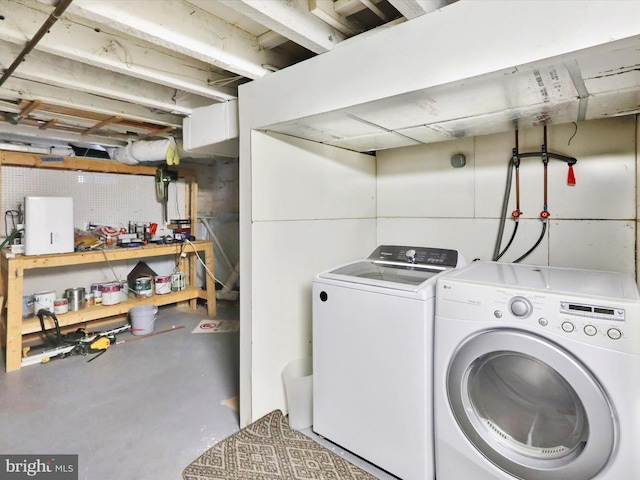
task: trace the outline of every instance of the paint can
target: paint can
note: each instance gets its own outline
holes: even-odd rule
[[[144,277],[138,277],[135,282],[135,289],[136,297],[141,298],[147,298],[153,296],[152,285],[152,277],[148,276]]]
[[[59,298],[54,300],[54,314],[58,315],[67,313],[69,309],[68,308],[68,300],[65,298]]]
[[[102,285],[102,305],[108,306],[111,305],[115,305],[120,303],[120,284],[115,282],[110,283]]]
[[[85,294],[85,306],[94,306],[95,304],[95,299],[93,291]]]
[[[102,303],[102,288],[104,284],[105,283],[93,283],[91,286],[91,291],[94,295],[94,305],[98,305]]]
[[[78,287],[74,288],[70,288],[66,289],[63,296],[68,300],[68,309],[71,311],[76,311],[84,308],[85,304],[85,289],[82,287]]]
[[[171,275],[171,291],[174,292],[181,291],[185,290],[185,276],[184,272],[176,272]]]
[[[168,276],[155,276],[155,293],[158,295],[171,293],[171,278]]]
[[[26,295],[22,297],[22,318],[27,319],[33,317],[34,313],[34,303],[35,299],[33,295]]]
[[[38,292],[34,293],[34,314],[37,315],[40,310],[43,309],[53,313],[54,307],[54,303],[56,299],[56,291],[50,290],[46,291]]]
[[[129,281],[125,280],[120,282],[120,302],[124,302],[128,300],[129,287],[128,282]]]

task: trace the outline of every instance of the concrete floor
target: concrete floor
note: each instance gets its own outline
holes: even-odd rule
[[[118,335],[118,340],[135,338],[139,340],[111,346],[104,354],[89,363],[90,356],[76,356],[29,366],[10,373],[0,372],[0,451],[4,454],[79,454],[79,480],[141,480],[182,479],[181,470],[210,447],[239,429],[238,410],[222,404],[238,396],[239,333],[191,334],[198,322],[206,317],[206,309],[200,307],[195,311],[173,307],[161,307],[155,326],[156,332],[175,326],[184,328],[150,337],[133,337],[128,333]],[[238,305],[219,301],[217,319],[239,319]]]
[[[183,469],[211,446],[239,430],[237,403],[239,376],[239,333],[191,333],[200,320],[207,318],[206,309],[201,307],[194,311],[173,306],[161,307],[155,325],[155,332],[176,327],[173,331],[147,337],[135,337],[128,333],[118,335],[117,340],[137,339],[111,346],[103,355],[88,363],[93,356],[75,356],[25,367],[10,373],[4,372],[4,358],[1,362],[0,384],[0,453],[5,454],[78,454],[80,480],[179,480]],[[395,478],[315,434],[309,428],[301,432],[380,479],[390,480]],[[219,301],[217,319],[239,319],[238,303]]]

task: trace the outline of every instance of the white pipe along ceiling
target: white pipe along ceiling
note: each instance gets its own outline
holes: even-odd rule
[[[183,130],[195,127],[186,121],[203,109],[230,102],[237,110],[238,87],[355,41],[368,42],[377,32],[390,31],[404,23],[432,17],[441,23],[456,20],[447,27],[465,35],[465,22],[475,21],[466,11],[496,2],[489,0],[297,0],[138,0],[134,1],[72,0],[5,0],[0,3],[0,62],[5,74],[0,84],[0,137],[0,142],[18,142],[42,145],[95,145],[105,148],[123,147],[135,141],[174,138],[182,148],[181,156],[205,157],[237,156],[237,148],[229,148],[228,140],[237,141],[237,129],[227,124],[208,150],[200,142],[194,152],[184,151]],[[395,96],[269,125],[269,130],[363,152],[535,126],[638,113],[640,109],[640,23],[636,33],[571,55],[523,68],[502,70],[418,89]],[[552,1],[529,1],[554,16],[560,4],[572,4],[573,8],[588,8],[589,2]],[[422,62],[420,52],[431,48],[448,49],[435,32],[428,45],[414,44],[414,62]],[[628,10],[636,2],[596,2]],[[463,52],[451,51],[451,62],[465,62]],[[336,89],[341,88],[341,71],[332,72]],[[541,38],[552,43],[553,38],[544,38],[544,25],[540,26]],[[236,122],[237,113],[226,122]]]

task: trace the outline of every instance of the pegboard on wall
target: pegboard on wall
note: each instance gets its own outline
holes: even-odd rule
[[[160,235],[165,224],[163,215],[162,204],[156,199],[155,178],[151,176],[41,169],[9,166],[2,166],[1,196],[2,216],[8,210],[17,210],[20,205],[24,206],[24,197],[29,196],[57,196],[72,197],[74,201],[74,228],[86,229],[89,223],[124,228],[131,222],[157,223]],[[189,214],[185,210],[185,183],[183,179],[169,184],[168,218],[187,218]],[[4,220],[1,227],[3,236],[7,236]],[[7,225],[11,230],[11,222]]]

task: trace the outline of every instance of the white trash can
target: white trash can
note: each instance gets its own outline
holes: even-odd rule
[[[297,430],[301,430],[312,426],[312,357],[305,357],[293,361],[286,365],[283,371],[283,375],[288,409],[288,420],[291,428]]]

